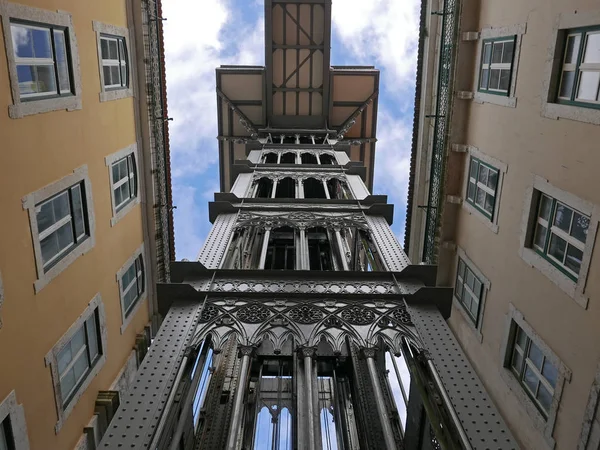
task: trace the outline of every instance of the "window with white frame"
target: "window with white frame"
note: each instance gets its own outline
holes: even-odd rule
[[[60,379],[60,391],[64,408],[70,402],[78,388],[89,374],[91,370],[102,354],[101,340],[99,334],[99,325],[98,310],[96,309],[84,322],[66,344],[58,354],[57,360],[58,368],[57,368]]]
[[[559,370],[547,357],[540,348],[527,334],[524,330],[515,323],[514,338],[512,345],[512,352],[510,360],[510,368],[526,392],[533,402],[538,408],[545,418],[547,418],[550,410],[559,376]]]
[[[125,318],[129,316],[133,310],[136,304],[142,296],[145,290],[144,273],[144,265],[142,256],[140,253],[126,269],[122,275],[120,281],[122,311]]]
[[[103,82],[105,89],[116,89],[127,88],[129,84],[129,70],[127,62],[127,51],[125,38],[120,36],[100,35],[100,42],[103,78]]]
[[[462,258],[459,258],[454,294],[475,325],[479,323],[480,308],[482,301],[483,292],[484,288],[484,284]]]
[[[135,155],[132,153],[113,163],[111,168],[112,172],[112,187],[114,198],[114,202],[115,210],[118,212],[130,202],[137,197],[137,177]]]
[[[69,57],[69,41],[67,37],[68,30],[64,27],[41,24],[34,25],[17,22],[11,22],[11,31],[14,55],[18,80],[19,93],[22,100],[34,99],[43,97],[54,96],[72,95],[71,80],[71,67]]]
[[[0,450],[27,450],[30,448],[25,419],[23,406],[17,403],[15,390],[13,390],[3,399],[0,398]]]
[[[500,95],[509,95],[512,75],[516,36],[491,38],[483,41],[480,68],[479,84],[478,88],[480,92],[483,92]]]
[[[467,202],[474,206],[480,212],[490,220],[494,220],[494,215],[497,193],[499,177],[499,170],[475,157],[471,157],[470,161],[468,185],[467,188]]]
[[[557,102],[593,108],[600,108],[600,27],[588,27],[577,29],[570,29],[565,32],[564,52],[561,69],[560,80],[558,87]]]
[[[89,237],[89,227],[86,210],[85,187],[83,181],[76,184],[35,206],[38,236],[44,272],[52,267],[61,259]]]
[[[12,434],[12,429],[9,415],[0,423],[0,450],[10,450],[14,449],[15,445],[14,444],[14,440]]]
[[[541,192],[539,200],[532,247],[537,252],[572,279],[576,281],[580,273],[586,240],[590,223],[590,218],[567,205]]]

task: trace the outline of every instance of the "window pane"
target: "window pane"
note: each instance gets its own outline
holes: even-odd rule
[[[488,87],[489,69],[482,69],[481,71],[480,84],[480,88],[485,89],[489,88]]]
[[[471,159],[470,177],[476,180],[477,178],[477,174],[479,165],[478,161]]]
[[[33,52],[35,58],[41,58],[52,59],[52,48],[50,34],[50,29],[30,29],[31,34],[33,42]]]
[[[55,234],[51,234],[40,242],[42,255],[42,260],[45,265],[51,260],[59,253],[58,244]]]
[[[580,42],[581,36],[580,34],[572,36],[569,36],[567,43],[567,47],[566,51],[565,62],[567,64],[575,64],[578,56]]]
[[[468,188],[468,192],[467,196],[469,200],[474,200],[476,187],[475,188],[475,184],[471,183],[469,183]]]
[[[572,227],[571,230],[571,235],[578,240],[583,243],[585,243],[589,226],[590,219],[586,216],[584,216],[576,212],[574,214]]]
[[[91,362],[93,362],[99,353],[98,340],[96,322],[96,313],[94,312],[86,321],[86,328],[88,343],[88,349],[90,357]]]
[[[70,345],[72,350],[72,354],[75,355],[85,344],[86,340],[85,335],[85,331],[83,327],[80,327],[80,328],[71,339],[70,341]]]
[[[525,364],[525,371],[523,377],[523,381],[526,387],[530,390],[533,395],[535,395],[537,390],[538,380],[537,376],[533,370],[532,370],[528,364]]]
[[[68,91],[70,90],[70,85],[68,65],[66,49],[65,36],[64,32],[60,31],[54,31],[55,49],[58,73],[59,83],[59,87],[61,92]]]
[[[514,46],[514,41],[510,41],[512,42],[505,42],[504,45],[504,51],[502,57],[502,63],[506,63],[508,64],[512,63],[513,58]]]
[[[544,357],[540,349],[532,342],[529,349],[528,353],[528,357],[533,363],[537,368],[541,370]]]
[[[558,372],[556,368],[546,359],[544,363],[544,368],[543,366],[542,374],[551,385],[554,389],[556,386],[556,384],[558,376]]]
[[[559,261],[563,262],[565,254],[566,246],[566,241],[558,237],[553,233],[551,236],[549,248],[548,253]]]
[[[56,79],[53,65],[39,65],[36,67],[37,73],[37,92],[57,92]]]
[[[109,52],[108,51],[108,42],[106,39],[102,38],[101,41],[101,55],[102,59],[108,59]]]
[[[58,362],[58,374],[62,374],[71,361],[73,356],[70,344],[67,344],[59,353],[57,358]]]
[[[497,186],[498,178],[498,171],[492,170],[490,168],[489,172],[487,186],[494,190],[495,191]]]
[[[481,165],[480,167],[478,181],[482,183],[483,185],[487,185],[489,170],[486,166]]]
[[[584,100],[596,100],[598,91],[598,87],[600,80],[600,72],[585,71],[581,71],[580,74],[579,85],[576,98]]]
[[[461,278],[465,278],[464,277],[465,264],[462,259],[459,259],[458,273]]]
[[[78,238],[85,234],[84,213],[83,208],[81,186],[79,185],[71,188],[72,195],[73,211],[73,215],[75,231],[75,236]]]
[[[118,56],[117,41],[112,39],[108,41],[108,59],[117,60],[118,60]]]
[[[30,58],[34,57],[33,48],[33,44],[32,40],[31,29],[20,25],[15,24],[11,24],[11,32],[13,44],[13,49],[16,57],[21,58]]]
[[[84,352],[80,354],[78,358],[75,362],[73,366],[73,370],[75,375],[75,379],[78,381],[80,380],[89,368],[89,361],[87,352]]]
[[[75,385],[76,381],[73,369],[71,369],[61,378],[60,382],[61,394],[63,402],[67,399]]]
[[[492,64],[499,63],[501,63],[502,59],[502,52],[503,44],[501,43],[493,43],[492,62]]]
[[[540,201],[540,210],[539,217],[540,217],[546,220],[549,220],[550,215],[552,207],[552,200],[549,196],[542,195],[542,197]]]
[[[462,299],[463,295],[462,297],[463,286],[460,282],[458,280],[455,286],[455,295],[459,300]]]
[[[600,32],[596,32],[587,34],[585,51],[583,59],[583,63],[600,63]]]
[[[534,245],[538,247],[543,250],[545,246],[546,237],[547,229],[541,225],[539,224],[538,223],[536,230],[535,238],[534,241]]]
[[[519,352],[515,351],[513,353],[512,363],[512,367],[519,373],[521,372],[522,368],[523,358],[522,356]]]
[[[573,86],[575,78],[575,71],[564,71],[562,76],[562,80],[559,95],[561,97],[567,98],[571,98],[573,91]]]
[[[494,197],[489,194],[486,193],[485,198],[485,203],[484,208],[489,214],[493,214],[494,206]]]
[[[112,84],[118,85],[121,84],[120,79],[120,71],[119,66],[110,66]]]
[[[482,208],[484,207],[485,197],[485,191],[479,188],[477,188],[475,203]]]
[[[527,337],[524,331],[519,327],[518,326],[517,331],[516,345],[522,349],[525,349],[526,344],[527,340]]]
[[[545,387],[541,382],[540,384],[538,393],[537,398],[540,404],[545,411],[549,411],[552,401],[552,395]]]
[[[69,221],[57,230],[56,234],[58,238],[59,249],[62,250],[66,249],[74,243],[72,224],[71,221]]]
[[[105,86],[109,86],[112,84],[112,80],[111,75],[110,66],[103,66],[103,72],[104,84]]]
[[[475,278],[474,274],[467,268],[466,273],[466,277],[465,284],[469,286],[472,290],[474,284]]]
[[[484,64],[488,64],[490,63],[491,51],[491,43],[487,43],[484,45],[483,58],[483,62]]]
[[[482,284],[476,277],[474,281],[474,286],[472,289],[478,300],[479,299],[481,298],[482,288]]]
[[[573,210],[560,203],[557,203],[556,211],[554,221],[554,225],[555,225],[562,230],[568,233],[570,228],[571,221],[573,214]]]
[[[504,91],[508,91],[510,83],[510,70],[501,70],[500,72],[499,89]]]
[[[567,254],[565,264],[568,268],[577,274],[579,274],[581,266],[583,256],[583,252],[579,249],[569,244],[567,250]]]
[[[58,221],[69,214],[68,194],[65,192],[41,205],[38,213],[37,211],[36,217],[38,228],[38,232],[41,233]]]
[[[121,73],[121,83],[124,87],[125,86],[128,84],[127,79],[127,69],[126,65],[121,65],[120,69]]]
[[[471,302],[470,311],[471,315],[476,319],[478,318],[479,302],[480,301],[476,298],[471,296],[472,304]]]
[[[500,74],[500,70],[498,69],[492,69],[490,73],[490,77],[489,86],[487,86],[491,89],[497,89],[499,88]]]
[[[31,94],[37,92],[37,82],[36,84],[37,76],[36,67],[32,65],[17,65],[17,76],[19,87],[19,91],[20,95],[24,95]]]

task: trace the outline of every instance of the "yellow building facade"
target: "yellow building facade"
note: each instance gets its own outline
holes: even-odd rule
[[[546,2],[536,1],[445,0],[423,2],[416,121],[405,247],[412,262],[438,263],[438,285],[454,287],[453,309],[449,324],[522,449],[596,449],[600,443],[600,422],[598,412],[600,372],[599,322],[600,318],[600,265],[597,236],[600,202],[596,170],[600,137],[600,10],[597,2],[587,0]]]
[[[95,449],[118,401],[117,392],[127,388],[147,348],[156,317],[155,282],[168,279],[168,262],[173,256],[168,165],[168,147],[161,46],[160,4],[125,0],[83,2],[68,0],[29,0],[19,3],[0,0],[1,35],[0,39],[0,203],[3,209],[0,242],[0,449]]]

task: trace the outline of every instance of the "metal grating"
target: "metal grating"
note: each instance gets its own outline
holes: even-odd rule
[[[138,371],[135,381],[129,393],[124,396],[115,417],[103,438],[98,448],[103,449],[123,448],[132,449],[145,449],[149,448],[156,427],[159,421],[175,379],[186,349],[194,332],[199,316],[201,304],[180,303],[172,306],[162,324],[152,346]]]
[[[461,348],[438,309],[432,305],[425,305],[419,306],[407,305],[413,322],[423,342],[424,346],[428,351],[457,414],[473,448],[477,449],[512,450],[518,448],[517,444],[497,409],[491,401],[481,381],[464,354]]]
[[[236,221],[237,213],[220,214],[217,218],[205,243],[198,257],[198,261],[202,263],[207,269],[215,269],[219,267],[231,235],[232,229]]]
[[[396,237],[385,219],[381,216],[366,216],[367,221],[373,233],[373,236],[381,253],[381,255],[385,261],[390,271],[399,272],[409,265],[410,261],[402,249]]]
[[[456,0],[445,0],[442,15],[442,23],[437,85],[437,93],[433,129],[433,136],[429,191],[428,196],[428,205],[425,210],[426,219],[422,260],[429,264],[435,264],[437,260],[439,228],[443,205],[443,194],[446,158],[452,97],[452,81],[456,55],[455,48],[457,37],[458,23],[456,17],[458,10]]]

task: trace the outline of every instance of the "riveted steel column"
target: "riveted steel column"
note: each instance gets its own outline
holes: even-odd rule
[[[364,348],[363,350],[367,363],[376,400],[377,409],[381,424],[387,450],[396,450],[396,446],[394,437],[384,399],[381,386],[374,359],[375,355],[375,348]]]
[[[342,262],[343,270],[348,272],[349,268],[349,267],[345,252],[342,237],[341,239],[340,229],[336,229],[334,230],[336,238],[336,239],[340,254],[340,258]]]
[[[322,180],[322,182],[325,192],[326,199],[330,199],[332,197],[330,197],[327,184],[325,180]]]
[[[275,179],[273,182],[272,190],[271,194],[271,198],[276,198],[276,194],[278,182],[278,179]]]
[[[237,450],[242,434],[242,428],[244,408],[244,398],[251,359],[254,349],[252,346],[240,346],[239,351],[241,355],[241,368],[235,395],[233,409],[233,413],[230,425],[230,429],[226,449],[229,450]]]
[[[304,196],[304,192],[303,179],[299,179],[297,185],[298,192],[297,193],[297,198],[305,198]]]
[[[309,270],[309,264],[307,264],[307,251],[306,232],[304,227],[299,227],[299,243],[297,251],[298,251],[299,257],[298,262],[299,260],[299,265],[298,270]]]
[[[307,450],[315,450],[315,411],[313,397],[314,385],[315,387],[313,372],[313,358],[316,352],[316,347],[302,347],[300,351],[304,364],[305,383],[306,395],[306,428],[307,444],[308,442]]]
[[[259,269],[264,269],[268,247],[268,245],[270,237],[270,228],[265,228],[264,236],[261,251],[259,262]]]

